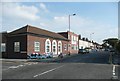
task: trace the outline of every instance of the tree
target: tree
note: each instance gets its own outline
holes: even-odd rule
[[[104,44],[109,44],[109,46],[112,46],[115,50],[116,48],[116,46],[118,42],[118,39],[116,38],[110,38],[103,40]]]
[[[120,40],[119,40],[116,46],[117,51],[120,53]]]
[[[84,39],[87,41],[88,41],[88,38]]]
[[[101,44],[105,47],[109,46],[107,45],[108,43],[110,47],[110,44],[116,51],[120,53],[120,40],[119,40],[116,38],[110,38],[103,40],[103,44]]]
[[[102,47],[107,48],[108,48],[107,44],[105,42],[104,44],[103,42]]]
[[[85,38],[83,36],[82,40],[85,41]]]

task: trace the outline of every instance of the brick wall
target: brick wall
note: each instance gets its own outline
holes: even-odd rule
[[[79,42],[78,41],[74,44],[72,44],[72,36],[79,37],[78,35],[72,32],[67,31],[69,32],[64,32],[58,33],[61,35],[65,37],[70,40],[68,43],[68,52],[72,53],[70,54],[74,54],[78,53],[78,50],[72,49],[72,46],[78,47]],[[69,35],[69,36],[68,37],[68,35]]]
[[[32,36],[32,35],[29,35],[27,36],[27,53],[30,54],[34,52],[34,41],[40,42],[40,52],[37,53],[44,54],[45,53],[45,41],[46,41],[46,39],[50,39],[51,42],[51,51],[52,51],[52,42],[53,40],[56,40],[57,43],[57,46],[58,46],[58,41],[61,41],[62,42],[62,51],[64,54],[67,54],[68,53],[68,49],[65,50],[64,47],[65,44],[68,45],[68,41],[58,40],[57,39],[53,39],[53,38],[47,38],[47,37],[42,38],[44,37]],[[58,51],[58,49],[57,50]],[[58,47],[57,48],[58,48]],[[57,53],[58,53],[58,52]]]

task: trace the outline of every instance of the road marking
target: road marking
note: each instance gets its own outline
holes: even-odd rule
[[[20,66],[12,66],[8,68],[11,68],[15,69],[19,67]]]
[[[13,68],[14,69],[25,66],[26,65],[21,65],[23,64],[16,66],[11,66],[8,68]]]
[[[21,67],[26,65],[18,65],[18,67]]]
[[[112,79],[117,79],[118,77],[115,72],[116,66],[118,65],[113,65],[113,74]]]
[[[12,69],[16,69],[20,67],[26,66],[27,65],[38,64],[38,62],[34,62],[36,63],[24,63],[22,66],[22,64],[15,66],[11,66],[6,69],[2,69],[2,70],[6,71],[4,70]]]
[[[5,69],[2,69],[2,71],[8,70],[9,68]]]
[[[45,74],[49,72],[53,71],[64,66],[64,65],[57,67],[50,70],[44,72],[36,75],[32,77],[34,77],[34,78]]]
[[[115,65],[113,65],[113,77],[115,74]]]
[[[38,62],[33,62],[35,63],[23,63],[26,65],[38,64]]]

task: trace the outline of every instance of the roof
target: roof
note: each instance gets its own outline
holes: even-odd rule
[[[19,34],[27,33],[36,35],[45,36],[52,38],[54,38],[64,40],[69,40],[67,39],[61,35],[57,33],[53,32],[43,29],[33,26],[29,25],[27,25],[25,26],[9,33],[12,35]]]

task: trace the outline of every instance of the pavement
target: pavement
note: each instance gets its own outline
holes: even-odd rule
[[[116,64],[116,76],[118,76],[119,81],[120,79],[120,54],[113,54],[112,57],[113,55],[112,60],[112,62],[115,66]]]
[[[113,54],[112,57],[113,55],[112,59],[113,57],[112,61],[113,59],[113,64],[115,64],[120,65],[120,54]]]
[[[5,61],[14,62],[12,61],[21,62],[19,61],[24,62],[28,61],[28,59],[7,59],[3,58],[1,59],[0,60],[1,61]]]

